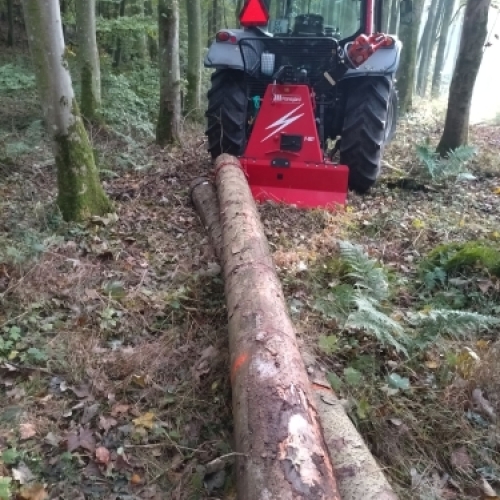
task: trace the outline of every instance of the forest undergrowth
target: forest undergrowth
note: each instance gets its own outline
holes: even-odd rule
[[[3,69],[0,85],[9,85],[0,113],[0,499],[18,491],[19,498],[184,499],[234,498],[232,431],[226,318],[222,278],[207,238],[187,197],[190,180],[210,169],[202,128],[185,124],[183,146],[161,151],[151,140],[152,105],[142,81],[111,74],[107,78],[107,122],[113,125],[88,125],[105,188],[117,211],[84,224],[65,224],[56,208],[55,170],[28,72]],[[500,413],[499,317],[500,313],[500,126],[487,124],[472,126],[470,146],[445,162],[432,154],[442,128],[442,107],[417,101],[418,114],[407,116],[385,155],[384,175],[368,196],[351,195],[345,212],[303,211],[271,204],[258,207],[297,331],[309,374],[325,373],[402,499],[469,499],[490,496],[500,489],[500,446],[497,420]],[[120,98],[119,119],[111,103]]]

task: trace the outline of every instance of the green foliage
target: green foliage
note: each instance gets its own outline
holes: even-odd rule
[[[423,263],[422,267],[424,271],[432,270],[437,268],[441,268],[447,273],[460,272],[473,267],[482,269],[493,275],[500,277],[500,250],[489,242],[485,241],[471,241],[463,243],[457,242],[441,245],[430,252],[427,258]]]
[[[350,242],[344,241],[339,243],[341,258],[348,268],[347,276],[355,281],[355,288],[359,289],[379,301],[382,301],[388,298],[389,288],[387,278],[384,270],[375,260],[368,257],[360,246],[351,244]]]
[[[470,146],[461,146],[454,150],[449,152],[447,158],[443,158],[426,144],[417,145],[417,156],[423,166],[423,172],[424,176],[429,178],[434,182],[439,182],[450,179],[456,178],[461,174],[468,172],[467,165],[476,154],[476,149]]]
[[[424,349],[443,336],[462,338],[477,331],[486,329],[500,323],[495,317],[467,311],[446,309],[431,309],[425,312],[409,312],[398,321],[389,316],[388,311],[382,304],[383,300],[388,298],[390,294],[389,280],[383,268],[365,254],[360,247],[342,241],[340,245],[342,262],[347,270],[343,278],[354,281],[350,283],[340,283],[325,294],[319,295],[313,307],[326,318],[336,320],[340,330],[356,330],[365,332],[375,338],[382,346],[391,348],[406,355],[411,351]],[[338,339],[333,335],[320,337],[319,347],[326,354],[332,354],[336,351]],[[428,268],[425,275],[430,283],[442,282],[445,278],[443,269],[439,268]]]
[[[12,478],[8,477],[2,477],[4,476],[0,477],[0,500],[9,500],[11,497],[11,486]]]
[[[35,88],[35,77],[33,73],[25,68],[14,64],[5,64],[0,67],[0,94],[9,92],[13,92],[23,90],[30,90]]]
[[[416,341],[422,348],[434,342],[440,337],[447,335],[459,339],[496,325],[500,324],[500,319],[490,316],[482,315],[474,312],[442,309],[438,309],[425,312],[409,313],[407,318],[408,324],[417,331]]]
[[[408,339],[404,329],[401,324],[394,320],[380,309],[380,304],[374,299],[364,296],[358,296],[354,301],[356,308],[349,316],[345,324],[345,328],[363,330],[375,337],[380,344],[384,346],[393,346],[397,351],[408,355],[407,350],[401,342],[408,343]]]
[[[339,284],[324,296],[320,296],[315,303],[314,307],[327,318],[337,320],[343,329],[361,330],[373,336],[384,346],[390,346],[403,353],[408,354],[404,345],[408,340],[400,324],[391,318],[383,311],[381,303],[389,297],[389,282],[385,271],[377,262],[364,253],[361,247],[344,241],[339,243],[341,260],[345,271],[343,278],[351,282]]]
[[[106,123],[125,136],[141,138],[154,138],[154,123],[157,113],[159,98],[159,75],[157,70],[153,68],[146,68],[141,70],[137,70],[130,75],[121,74],[117,75],[109,72],[103,72],[102,82],[103,104],[101,111],[102,116]]]
[[[42,120],[34,120],[23,132],[22,139],[11,140],[12,135],[10,134],[5,135],[4,137],[0,136],[0,144],[4,144],[0,151],[7,157],[13,159],[32,152],[40,143],[44,135],[44,126]]]

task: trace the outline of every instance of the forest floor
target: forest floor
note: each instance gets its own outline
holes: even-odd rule
[[[146,141],[132,143],[102,127],[90,128],[106,191],[115,203],[116,213],[81,224],[64,224],[55,206],[55,171],[49,147],[42,134],[36,100],[23,100],[16,94],[1,99],[0,120],[0,500],[15,492],[22,499],[234,499],[232,433],[226,316],[221,275],[205,233],[188,198],[189,181],[210,169],[202,133],[195,128],[186,130],[182,148],[164,151]],[[395,348],[386,332],[392,328],[404,340],[398,325],[419,314],[452,309],[500,316],[500,261],[490,264],[500,240],[500,126],[482,124],[472,127],[470,143],[478,148],[465,173],[440,182],[431,179],[415,152],[417,143],[435,145],[441,131],[442,115],[433,106],[421,104],[416,114],[402,121],[396,139],[387,150],[385,172],[374,190],[362,197],[350,194],[347,210],[331,214],[268,204],[258,207],[310,373],[320,370],[326,374],[402,499],[468,499],[492,496],[500,484],[500,434],[496,423],[500,410],[499,327],[480,324],[444,323],[424,344],[418,336],[405,344],[409,355]],[[366,255],[382,264],[389,293],[376,307],[378,324],[367,330],[341,323],[346,311],[335,309],[347,282],[339,254],[339,240],[361,245]],[[478,240],[473,260],[453,274],[442,259],[422,268],[430,251],[443,244]],[[365,257],[367,273],[374,268]]]

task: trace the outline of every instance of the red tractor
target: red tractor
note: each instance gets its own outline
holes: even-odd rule
[[[394,136],[398,104],[394,78],[399,64],[401,42],[395,37],[379,33],[382,20],[383,0],[246,0],[240,15],[241,29],[226,29],[219,31],[205,58],[205,66],[216,69],[211,78],[211,88],[208,93],[207,130],[208,147],[213,159],[224,153],[239,156],[254,196],[258,201],[270,199],[306,207],[328,207],[345,202],[348,187],[358,192],[366,192],[378,179],[384,147]],[[411,0],[401,0],[401,21],[407,23],[412,11]]]

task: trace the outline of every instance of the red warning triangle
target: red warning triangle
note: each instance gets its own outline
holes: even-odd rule
[[[263,4],[262,0],[247,0],[240,14],[240,23],[244,26],[264,26],[268,24],[269,18],[269,13],[267,9]]]

